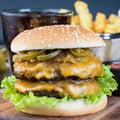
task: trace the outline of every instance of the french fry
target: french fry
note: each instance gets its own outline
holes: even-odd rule
[[[72,25],[80,25],[80,20],[78,15],[76,15],[72,17]]]
[[[110,14],[109,18],[108,19],[109,23],[113,24],[120,18],[118,16],[114,14]]]
[[[119,33],[120,33],[120,18],[119,16],[117,20],[116,20],[114,24],[115,24],[116,28],[116,32]]]
[[[116,26],[113,24],[108,23],[105,28],[105,31],[103,32],[108,33],[116,33],[117,29],[116,31]]]
[[[85,28],[92,29],[92,15],[89,11],[88,6],[85,2],[81,1],[76,1],[74,5],[75,7],[75,9],[77,13],[79,16],[80,26],[81,26]]]
[[[93,26],[93,31],[97,33],[104,33],[105,28],[107,23],[108,23],[106,15],[100,12],[98,12],[95,19]]]
[[[98,12],[95,18],[95,21],[92,20],[92,15],[89,10],[88,8],[88,4],[80,0],[78,2],[77,0],[74,4],[74,5],[77,15],[72,17],[72,25],[79,25],[85,28],[92,29],[94,32],[99,33],[120,33],[120,17],[114,14],[110,14],[110,17],[109,15],[108,20],[105,14],[100,12]]]
[[[112,14],[111,14],[108,19],[108,23],[109,22],[106,26],[105,31],[105,33],[120,33],[120,17],[116,16],[118,15]]]

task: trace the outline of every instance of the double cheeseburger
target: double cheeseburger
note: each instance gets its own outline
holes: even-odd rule
[[[5,78],[2,82],[2,87],[6,88],[3,94],[5,98],[9,98],[14,104],[18,110],[31,114],[49,116],[74,116],[87,114],[91,114],[99,111],[105,108],[107,103],[107,95],[111,95],[112,91],[116,89],[117,85],[116,81],[112,77],[113,75],[110,71],[109,66],[103,65],[99,58],[92,52],[92,48],[106,46],[103,40],[90,30],[79,27],[81,26],[61,25],[56,25],[54,26],[48,26],[36,28],[29,30],[24,31],[14,38],[11,44],[11,49],[15,54],[13,57],[14,67],[14,76],[10,76]]]

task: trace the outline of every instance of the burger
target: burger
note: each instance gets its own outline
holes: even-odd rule
[[[100,59],[94,54],[92,49],[98,47],[104,47],[105,45],[104,41],[97,35],[91,31],[87,29],[83,28],[79,26],[65,25],[56,25],[52,26],[47,26],[35,28],[30,30],[26,30],[18,35],[14,38],[11,44],[11,51],[15,53],[13,59],[14,76],[5,77],[3,81],[1,86],[5,88],[4,93],[4,98],[9,98],[11,102],[15,105],[16,109],[26,113],[37,115],[50,116],[75,116],[95,113],[105,108],[107,104],[107,95],[111,95],[113,91],[117,88],[117,82],[113,79],[113,75],[110,71],[110,67],[103,65]]]

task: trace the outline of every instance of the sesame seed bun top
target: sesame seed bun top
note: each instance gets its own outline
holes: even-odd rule
[[[103,40],[98,35],[91,31],[87,29],[83,28],[79,26],[65,25],[55,25],[53,26],[47,26],[35,28],[30,30],[26,30],[22,32],[14,38],[11,44],[11,48],[12,52],[15,52],[27,50],[47,49],[58,49],[75,48],[79,48],[96,47],[100,47],[105,46],[105,44]]]

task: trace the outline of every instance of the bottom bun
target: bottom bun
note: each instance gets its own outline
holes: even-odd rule
[[[59,103],[53,108],[51,108],[48,106],[47,105],[35,104],[26,109],[21,112],[23,112],[35,115],[51,116],[75,116],[89,114],[95,113],[105,108],[107,104],[107,97],[105,94],[100,101],[99,103],[95,104],[87,104],[82,100],[68,101],[64,103]]]

